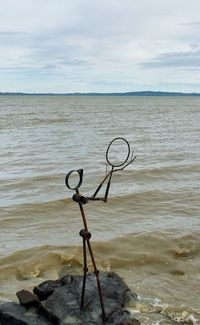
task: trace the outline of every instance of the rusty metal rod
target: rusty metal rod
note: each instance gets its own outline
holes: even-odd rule
[[[81,309],[83,309],[84,305],[85,292],[86,278],[88,269],[87,266],[87,261],[86,246],[86,241],[83,237],[83,256],[84,260],[83,273],[84,271],[83,280],[82,288],[81,303]]]
[[[99,270],[97,269],[95,260],[92,249],[89,239],[87,239],[87,242],[88,248],[91,258],[94,270],[94,272],[96,276],[96,278],[98,290],[100,303],[102,311],[102,319],[104,320],[106,319],[106,315],[104,305],[103,297],[101,287],[99,275]]]
[[[102,311],[102,319],[104,320],[106,319],[106,315],[104,305],[103,298],[100,281],[99,276],[99,271],[97,268],[95,260],[90,241],[91,234],[88,232],[88,228],[85,214],[82,203],[79,200],[78,202],[81,213],[84,227],[84,229],[80,231],[80,236],[84,237],[83,238],[83,247],[84,267],[84,272],[82,290],[81,304],[81,308],[82,310],[84,306],[85,288],[86,284],[87,266],[86,246],[85,243],[87,243],[88,248],[92,262],[94,271],[96,277],[97,285],[99,296],[100,303]],[[79,197],[80,195],[78,188],[77,190],[76,188],[76,193]]]

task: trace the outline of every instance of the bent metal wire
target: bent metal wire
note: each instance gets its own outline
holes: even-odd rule
[[[79,189],[82,184],[83,180],[83,169],[72,170],[66,175],[65,179],[65,183],[68,188],[75,191],[75,193],[72,198],[76,202],[79,204],[81,214],[84,227],[84,229],[81,229],[79,233],[83,240],[83,256],[84,260],[83,269],[83,280],[81,300],[81,311],[84,307],[84,302],[86,281],[87,271],[88,273],[87,261],[86,244],[92,261],[94,271],[96,278],[99,297],[102,313],[102,319],[106,321],[106,316],[103,298],[102,292],[99,275],[99,271],[97,268],[95,260],[90,241],[91,235],[92,234],[88,231],[88,227],[85,212],[82,206],[90,201],[100,200],[99,201],[107,202],[108,197],[113,173],[124,169],[134,161],[136,157],[132,153],[130,158],[131,152],[129,142],[125,139],[121,137],[117,137],[112,140],[109,144],[106,151],[106,159],[107,163],[111,166],[111,171],[107,172],[104,178],[95,191],[93,195],[89,196],[84,196],[80,194]],[[118,143],[119,145],[120,141],[126,147],[127,153],[124,160],[117,163],[113,162],[110,156],[111,148]],[[76,186],[70,186],[70,176],[73,174],[78,174],[78,181]],[[107,183],[104,197],[97,197],[97,195],[107,179]]]

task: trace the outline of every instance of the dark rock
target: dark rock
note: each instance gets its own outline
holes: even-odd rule
[[[41,305],[41,303],[38,297],[30,292],[26,290],[20,290],[22,291],[18,291],[16,294],[19,300],[20,304],[21,305],[25,307],[36,307],[40,305]]]
[[[119,323],[121,324],[118,325],[140,325],[140,324],[139,320],[135,319],[133,320],[125,320]]]
[[[1,304],[0,307],[0,324],[3,325],[48,325],[53,324],[49,322],[49,321],[37,314],[35,308],[31,308],[27,311],[28,310],[24,307],[19,305],[13,302],[8,302],[10,303]]]
[[[16,294],[19,300],[21,306],[23,306],[27,309],[32,307],[36,307],[36,313],[41,316],[47,320],[48,320],[54,324],[60,324],[59,319],[45,308],[42,304],[38,297],[30,292],[25,290],[22,290],[16,293]]]
[[[80,310],[82,283],[82,277],[74,277],[72,282],[54,289],[52,295],[46,300],[46,309],[63,321],[66,324],[81,324],[85,325],[94,324],[102,324],[102,318],[101,314],[102,312],[98,294],[95,274],[92,273],[87,276],[84,307],[82,311]],[[129,314],[124,312],[122,308],[131,299],[135,299],[136,297],[132,295],[130,290],[120,277],[115,273],[100,273],[100,278],[106,315],[107,317],[106,324],[120,324],[120,321],[130,318]]]
[[[33,290],[34,294],[36,294],[39,298],[41,301],[45,300],[53,293],[54,289],[58,288],[60,285],[60,280],[54,280],[56,281],[50,280],[48,280],[44,282],[37,287],[36,286]]]
[[[129,302],[133,299],[137,299],[137,295],[133,294],[121,278],[115,273],[105,273],[101,272],[99,275],[104,303],[106,316],[106,320],[102,320],[102,311],[97,288],[96,277],[94,273],[87,275],[84,304],[84,308],[80,311],[82,287],[82,276],[66,276],[58,280],[52,281],[46,281],[34,288],[34,292],[37,296],[25,290],[19,291],[17,294],[21,305],[13,303],[7,303],[0,306],[0,325],[7,325],[55,325],[100,325],[104,324],[109,325],[140,325],[139,321],[131,317],[129,312],[124,309],[125,304]]]
[[[45,300],[52,294],[55,289],[63,285],[67,285],[72,283],[74,279],[74,277],[70,275],[67,275],[62,278],[57,280],[49,280],[45,281],[38,286],[33,289],[34,294],[36,294],[39,298],[41,301]],[[82,276],[76,276],[75,279],[82,279]]]

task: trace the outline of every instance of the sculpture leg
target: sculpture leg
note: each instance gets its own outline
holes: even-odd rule
[[[84,273],[83,278],[82,290],[81,303],[81,307],[79,308],[83,309],[84,305],[85,290],[86,280],[87,272],[88,270],[87,265],[87,261],[86,246],[86,241],[84,237],[83,238],[83,254],[84,262],[83,269]]]
[[[91,258],[94,270],[94,272],[96,276],[97,285],[98,289],[100,303],[102,311],[102,319],[104,320],[106,319],[106,315],[104,307],[103,297],[101,287],[99,275],[99,271],[96,266],[96,264],[93,253],[89,238],[86,239],[88,247],[88,248]]]
[[[79,202],[79,205],[81,213],[84,226],[84,229],[81,230],[79,234],[83,239],[84,260],[85,262],[86,260],[86,249],[85,245],[87,241],[87,243],[88,249],[90,254],[96,278],[99,296],[100,303],[102,311],[102,319],[105,320],[106,318],[103,299],[100,282],[99,276],[99,272],[97,268],[92,249],[90,242],[91,234],[88,230],[86,218],[83,207],[81,202]],[[85,288],[87,271],[87,264],[88,263],[84,262],[84,273],[83,282],[82,295],[81,308],[83,308],[84,300]],[[77,189],[75,193],[79,195],[79,191]]]

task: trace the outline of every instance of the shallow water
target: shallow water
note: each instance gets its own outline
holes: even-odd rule
[[[82,226],[78,205],[71,198],[74,192],[67,189],[64,183],[65,175],[72,169],[84,168],[84,174],[81,192],[86,195],[92,194],[106,173],[105,153],[109,142],[116,137],[126,137],[138,158],[126,170],[116,172],[113,176],[108,203],[90,201],[85,207],[89,228],[92,233],[92,242],[99,269],[117,271],[140,297],[140,302],[135,306],[130,306],[130,310],[137,315],[143,324],[156,324],[193,323],[200,321],[199,279],[200,261],[199,217],[200,207],[199,201],[200,143],[200,98],[189,97],[86,97],[44,96],[0,96],[0,139],[1,143],[0,178],[1,186],[0,206],[1,210],[0,223],[0,300],[15,299],[15,292],[22,288],[31,288],[45,279],[56,278],[66,273],[82,273],[82,258],[81,239],[78,234]]]

